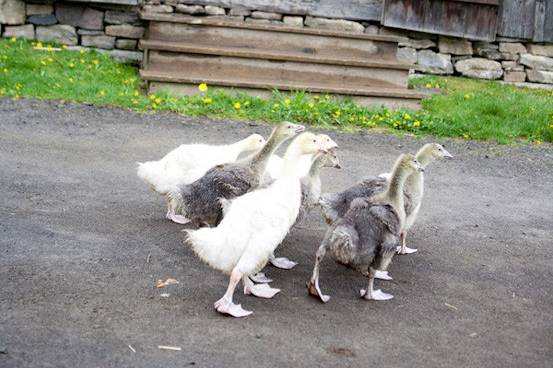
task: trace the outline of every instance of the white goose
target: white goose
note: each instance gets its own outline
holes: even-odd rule
[[[184,144],[171,151],[161,159],[157,161],[150,161],[142,163],[138,163],[137,175],[143,180],[151,186],[153,190],[163,195],[167,194],[171,190],[180,186],[191,183],[203,176],[209,169],[217,165],[235,161],[242,153],[260,150],[265,143],[265,139],[258,134],[253,134],[248,137],[235,143],[227,145]],[[173,209],[168,204],[168,211],[166,217],[178,223],[186,222],[183,217],[175,214]]]
[[[274,250],[282,241],[297,218],[301,200],[301,187],[298,161],[302,155],[326,151],[324,143],[318,136],[312,133],[302,133],[289,146],[284,157],[285,162],[282,176],[266,188],[247,193],[232,200],[226,208],[224,218],[216,228],[202,228],[198,230],[187,230],[187,241],[198,256],[212,267],[231,275],[226,294],[213,305],[218,312],[236,317],[244,317],[252,313],[233,303],[234,290],[241,279],[244,284],[244,293],[266,298],[270,298],[280,291],[265,284],[254,285],[249,277],[264,267]]]

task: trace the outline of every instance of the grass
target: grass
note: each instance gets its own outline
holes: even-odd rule
[[[148,95],[142,90],[136,67],[115,63],[109,56],[93,51],[71,51],[58,46],[13,39],[0,40],[0,96],[8,96],[15,99],[26,97],[44,98],[123,107],[138,111],[171,111],[191,116],[202,116],[240,120],[259,120],[272,122],[290,120],[314,126],[337,127],[344,129],[377,129],[410,133],[416,135],[430,134],[443,137],[459,137],[465,139],[492,139],[504,143],[522,139],[539,144],[543,141],[553,142],[553,92],[519,89],[494,82],[485,82],[459,78],[425,77],[411,81],[412,86],[439,87],[446,92],[442,95],[436,95],[423,101],[423,108],[417,112],[403,109],[369,108],[358,105],[349,100],[339,100],[327,95],[313,95],[301,91],[285,94],[274,91],[272,99],[262,99],[238,93],[226,93],[201,84],[198,95],[186,97],[176,97],[163,93]]]

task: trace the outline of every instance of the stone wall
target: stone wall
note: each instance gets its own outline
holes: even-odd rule
[[[536,44],[520,40],[499,38],[494,42],[471,41],[383,27],[377,22],[369,22],[322,18],[308,15],[294,15],[252,10],[238,7],[232,8],[199,5],[196,0],[145,0],[142,7],[144,11],[162,13],[178,13],[196,16],[220,17],[239,22],[282,25],[296,27],[312,27],[362,33],[391,35],[404,37],[399,44],[398,59],[413,64],[415,72],[446,75],[461,75],[474,78],[503,80],[510,82],[533,82],[553,84],[553,44]],[[110,53],[120,60],[134,62],[141,60],[142,54],[137,49],[137,40],[144,34],[144,27],[137,18],[138,7],[108,7],[94,3],[66,3],[58,1],[48,4],[34,4],[30,1],[14,0],[0,0],[0,18],[2,37],[17,37],[91,47]]]
[[[71,48],[92,47],[102,52],[111,54],[118,61],[128,63],[139,63],[144,55],[138,49],[138,39],[142,37],[145,29],[138,17],[136,7],[127,7],[89,3],[50,1],[35,2],[18,0],[0,0],[0,32],[3,38],[18,38],[63,44]]]

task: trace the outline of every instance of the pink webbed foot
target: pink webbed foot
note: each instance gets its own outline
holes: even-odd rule
[[[287,269],[287,270],[291,269],[297,265],[298,263],[292,261],[285,257],[271,257],[270,259],[270,263],[274,266],[281,269]]]
[[[323,294],[320,289],[318,284],[318,280],[314,281],[316,282],[311,281],[308,286],[308,293],[312,296],[319,298],[323,303],[327,303],[329,301],[330,297],[331,296],[325,295]]]
[[[250,276],[250,278],[253,282],[260,283],[271,283],[273,280],[267,277],[266,276],[263,272],[258,272],[257,274]]]
[[[381,300],[379,301],[389,300],[393,298],[393,295],[382,292],[379,288],[378,290],[373,290],[372,293],[368,293],[366,289],[361,289],[360,292],[361,297],[362,297],[367,300]]]
[[[229,300],[224,297],[214,303],[214,306],[217,311],[222,314],[227,314],[233,317],[239,318],[248,316],[252,314],[252,311],[248,311],[243,309],[240,304],[238,306]]]
[[[375,273],[375,278],[377,279],[389,281],[394,279],[390,276],[389,277],[388,271],[384,271],[378,270]]]
[[[176,223],[181,224],[186,224],[190,222],[190,220],[184,216],[181,215],[171,214],[170,213],[169,218],[170,220]]]
[[[411,254],[417,252],[418,250],[414,248],[410,248],[406,246],[403,247],[399,246],[396,249],[397,253],[401,255]]]
[[[251,283],[246,283],[244,290],[244,294],[249,295],[253,295],[257,297],[264,298],[271,298],[275,295],[280,292],[280,289],[272,288],[267,284],[260,284],[254,285],[252,281]]]

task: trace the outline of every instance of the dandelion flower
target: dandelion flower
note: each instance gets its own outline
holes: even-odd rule
[[[91,62],[95,65],[98,65],[99,64],[99,60],[95,59]]]
[[[244,102],[244,107],[246,107],[250,106],[250,101],[249,100]]]
[[[46,59],[50,62],[53,62],[55,60],[51,57],[49,57]]]
[[[404,117],[405,120],[410,120],[411,118],[411,116],[409,114],[405,113],[403,117]]]
[[[329,101],[330,97],[329,95],[325,95],[324,97],[327,101],[328,99]]]
[[[84,64],[85,62],[85,60],[81,58],[80,61],[81,64]]]
[[[535,143],[537,145],[541,145],[542,141],[541,143],[541,140],[536,140]]]
[[[74,68],[75,66],[75,64],[71,62],[71,63],[68,64],[69,68]]]
[[[152,109],[156,109],[157,107],[157,105],[158,104],[154,103],[151,105]]]
[[[44,45],[40,42],[39,41],[36,45],[37,48],[42,48],[43,46]]]
[[[279,103],[275,103],[273,106],[274,109],[276,109],[280,107],[280,104]]]
[[[13,43],[17,41],[16,37],[13,37],[9,40]]]
[[[151,95],[149,95],[149,99],[151,100],[155,100],[156,98],[157,97],[153,94]]]
[[[413,124],[414,127],[419,127],[421,126],[421,122],[419,121],[415,121]]]
[[[67,45],[64,44],[60,47],[62,47],[62,49],[67,49]]]
[[[206,83],[201,83],[198,87],[198,89],[202,92],[206,92],[208,89],[208,87]]]
[[[24,86],[20,83],[16,83],[15,85],[15,89],[18,90],[19,90]]]
[[[239,102],[235,102],[237,103],[234,103],[233,107],[237,110],[239,110],[241,108],[241,104]]]
[[[47,63],[43,60],[41,60],[40,63],[42,65],[47,65]]]
[[[314,108],[314,104],[310,102],[308,105],[309,108],[312,109]]]
[[[136,97],[139,96],[139,92],[138,91],[134,91],[133,95]]]
[[[159,105],[160,104],[162,100],[160,98],[156,98],[155,101],[155,103]]]
[[[553,128],[553,124],[549,124],[549,128]],[[6,69],[5,70],[6,72]]]
[[[6,73],[8,73],[9,69],[8,71],[8,68],[3,68],[3,72]]]
[[[80,49],[79,52],[81,55],[85,53],[84,49]]]
[[[100,97],[101,96],[105,96],[105,91],[101,90],[99,92]]]
[[[470,99],[471,97],[471,95],[469,94],[465,94],[464,97],[464,99]]]
[[[464,133],[463,136],[464,139],[469,139],[469,135],[466,133]]]
[[[291,101],[288,99],[287,98],[284,102],[285,105],[288,106],[290,105]]]
[[[341,111],[339,110],[337,110],[334,112],[335,116],[339,117],[341,115]]]
[[[74,81],[73,77],[70,77],[68,78],[69,82],[73,83]]]
[[[425,86],[427,88],[432,88],[432,84],[430,83],[426,83]]]
[[[51,52],[52,50],[53,52],[53,49],[51,45],[47,45],[47,51]]]
[[[320,97],[318,95],[314,95],[313,98],[315,100],[319,100]]]
[[[211,97],[207,97],[203,99],[203,101],[205,104],[209,104],[213,102],[212,98]]]

